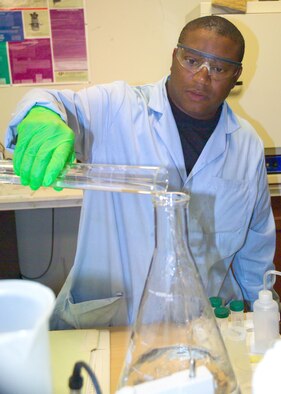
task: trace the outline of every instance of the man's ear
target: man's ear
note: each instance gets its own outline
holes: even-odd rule
[[[177,51],[177,48],[174,48],[172,56],[172,60],[175,60]]]
[[[231,89],[233,89],[235,87],[236,83],[238,80],[241,74],[243,69],[242,66],[241,66],[238,71],[234,78],[233,84]]]
[[[170,67],[170,71],[171,70],[173,63],[174,59],[175,61],[177,50],[177,48],[174,48],[172,55],[172,63]]]

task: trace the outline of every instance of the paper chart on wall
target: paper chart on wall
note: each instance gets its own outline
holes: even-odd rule
[[[89,78],[86,32],[84,0],[14,0],[11,8],[11,1],[5,0],[0,1],[0,86],[17,85],[64,83],[76,83],[87,82]]]

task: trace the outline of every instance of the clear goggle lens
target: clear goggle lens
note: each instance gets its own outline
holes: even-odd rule
[[[233,61],[230,59],[219,58],[211,54],[206,53],[190,48],[186,47],[178,43],[176,56],[181,66],[193,74],[198,73],[201,69],[205,67],[208,71],[209,76],[213,79],[218,81],[233,77],[237,74],[242,65],[240,62]]]

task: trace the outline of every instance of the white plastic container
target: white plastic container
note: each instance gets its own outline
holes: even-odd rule
[[[0,280],[0,339],[0,394],[52,394],[52,385],[48,328],[48,322],[54,306],[55,300],[55,296],[51,289],[39,283],[25,280],[13,280]]]
[[[227,349],[230,360],[240,387],[241,393],[246,394],[251,394],[251,387],[252,373],[249,355],[247,348],[246,339],[246,331],[244,327],[238,325],[236,326],[230,325],[224,333],[224,342]]]
[[[254,302],[253,309],[254,336],[254,351],[258,353],[263,353],[272,346],[275,341],[279,338],[279,325],[280,315],[278,306],[277,302],[273,299],[271,290],[261,290],[259,293],[259,298]]]
[[[281,340],[278,340],[271,349],[269,349],[261,360],[257,365],[255,369],[253,374],[252,385],[252,394],[263,394],[267,393],[274,394],[280,394],[280,367],[281,345]]]

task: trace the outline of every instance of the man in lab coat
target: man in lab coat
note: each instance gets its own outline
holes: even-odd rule
[[[75,92],[68,90],[31,90],[21,101],[8,129],[6,146],[14,150],[14,168],[24,184],[34,189],[52,184],[75,150],[76,158],[82,162],[116,164],[165,166],[169,171],[169,190],[187,190],[191,195],[189,210],[189,243],[208,296],[222,295],[226,303],[235,298],[243,298],[251,306],[262,286],[263,274],[272,268],[275,245],[275,227],[271,209],[262,142],[251,125],[233,113],[225,100],[241,74],[244,49],[244,40],[238,29],[226,19],[216,16],[208,16],[191,21],[183,29],[173,55],[170,75],[156,83],[133,87],[121,82],[94,86]],[[74,265],[58,297],[52,320],[52,328],[84,328],[97,326],[131,324],[135,317],[154,248],[154,230],[152,201],[150,195],[85,191],[81,215],[77,249]]]

